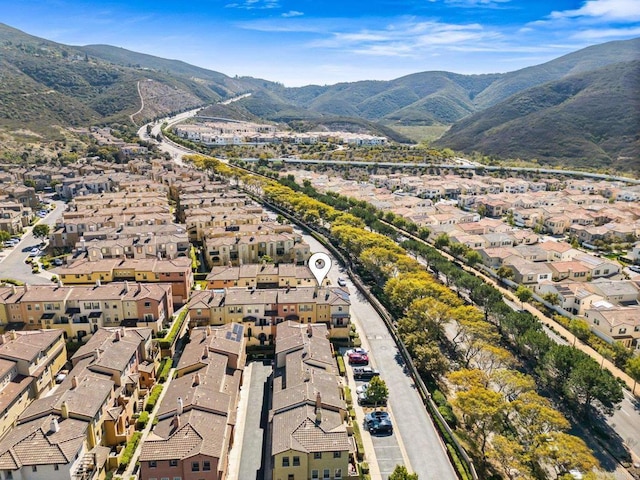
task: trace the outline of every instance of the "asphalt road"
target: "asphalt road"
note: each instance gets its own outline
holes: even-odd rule
[[[4,257],[0,260],[0,278],[8,278],[31,284],[48,284],[51,282],[44,276],[32,273],[31,266],[25,263],[31,249],[39,245],[41,241],[33,236],[31,227],[27,227],[27,232],[22,238],[19,244],[15,247]],[[65,203],[60,201],[55,201],[56,208],[45,217],[38,222],[47,224],[53,227],[64,211],[65,207]]]
[[[410,463],[409,468],[419,475],[420,480],[456,480],[457,476],[449,460],[441,440],[411,379],[404,371],[397,348],[383,321],[372,307],[340,270],[338,265],[334,264],[328,275],[334,285],[337,285],[337,277],[345,278],[350,293],[352,319],[365,343],[369,345],[373,366],[379,370],[389,389],[389,405],[394,423],[394,437],[399,436],[397,440],[391,437],[373,437],[374,447],[380,470],[385,473],[393,470],[399,459],[397,453],[392,444],[394,440],[403,446]],[[304,234],[304,239],[310,246],[312,252],[329,252],[311,236]]]

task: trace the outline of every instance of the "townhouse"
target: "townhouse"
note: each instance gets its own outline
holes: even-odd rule
[[[262,289],[297,287],[302,286],[313,287],[318,283],[307,265],[298,265],[291,263],[282,263],[276,264],[263,263],[259,264],[244,264],[236,267],[230,266],[213,267],[207,277],[207,289],[218,289],[236,287],[244,287]],[[328,286],[331,281],[326,277],[322,286]]]
[[[24,323],[28,329],[43,328],[55,329],[58,334],[62,330],[67,337],[81,338],[92,333],[104,326],[144,326],[156,331],[161,330],[170,320],[174,310],[170,284],[150,284],[119,282],[103,285],[98,281],[94,286],[72,285],[32,285],[0,287],[0,310],[3,318],[9,322]]]
[[[90,261],[86,259],[77,260],[69,265],[56,268],[51,270],[66,285],[80,285],[95,284],[98,280],[103,284],[122,281],[149,283],[165,283],[171,285],[171,291],[174,305],[184,305],[194,284],[194,278],[191,266],[191,259],[187,257],[178,257],[173,259],[160,259],[156,258],[142,259],[123,259],[119,258]]]
[[[277,325],[284,321],[290,320],[313,324],[324,323],[331,338],[348,338],[350,327],[350,304],[349,293],[341,288],[331,287],[297,287],[295,288],[263,289],[229,288],[225,290],[207,290],[194,292],[188,304],[191,321],[194,325],[221,325],[236,321],[244,325],[249,344],[263,344],[271,343],[275,337]]]
[[[140,457],[140,480],[167,478],[189,480],[223,480],[227,478],[228,456],[234,437],[239,392],[246,358],[243,327],[238,324],[229,324],[214,328],[208,326],[191,330],[190,341],[186,346],[176,370],[176,377],[169,385],[157,413],[158,421],[143,444]]]
[[[615,306],[604,302],[599,307],[586,310],[584,315],[591,328],[593,333],[609,343],[619,342],[629,348],[639,348],[640,332],[640,306],[627,307]]]
[[[72,357],[74,367],[64,380],[52,394],[38,399],[31,403],[17,420],[17,424],[0,442],[0,472],[3,478],[96,480],[105,477],[111,448],[130,439],[133,433],[132,415],[139,405],[138,366],[143,362],[154,360],[150,329],[131,329],[118,328],[96,333],[94,338]]]
[[[0,336],[0,409],[3,413],[0,423],[0,438],[13,426],[17,418],[32,401],[47,392],[55,383],[56,376],[68,360],[62,332],[46,330],[27,332],[17,332],[13,330]]]
[[[318,479],[339,480],[347,477],[355,468],[353,459],[354,443],[348,432],[346,405],[338,379],[332,348],[327,338],[328,331],[325,324],[300,324],[288,320],[277,326],[276,339],[276,354],[270,417],[272,478],[294,480]]]

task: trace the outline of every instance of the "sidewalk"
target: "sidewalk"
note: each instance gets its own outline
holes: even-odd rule
[[[136,464],[141,452],[142,446],[153,426],[153,421],[171,382],[176,369],[171,367],[167,380],[163,385],[163,390],[159,396],[153,411],[150,413],[148,423],[142,431],[142,435],[139,442],[125,471],[119,476],[123,479],[129,480],[133,475],[132,471],[136,468]]]
[[[243,374],[243,383],[240,390],[240,396],[238,404],[236,417],[238,420],[234,434],[235,439],[229,453],[228,472],[227,480],[239,480],[240,463],[242,450],[243,440],[245,433],[245,425],[248,406],[249,388],[248,383],[251,379],[253,363],[249,363],[245,368]]]

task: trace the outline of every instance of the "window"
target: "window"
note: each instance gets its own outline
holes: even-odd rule
[[[59,470],[59,466],[58,464],[54,464],[54,470],[58,471]]]
[[[283,457],[282,460],[282,466],[284,467],[288,467],[290,466],[289,457]]]
[[[295,476],[292,474],[288,474],[288,479],[286,480],[295,480]]]
[[[330,469],[324,469],[323,472],[323,478],[325,479],[329,479],[330,477]]]
[[[334,451],[333,454],[333,458],[341,458],[341,451]]]
[[[203,461],[203,471],[210,471],[211,469],[211,465],[210,461]]]
[[[33,472],[37,472],[37,466],[33,465],[35,466],[32,466],[32,470]]]
[[[144,304],[145,308],[147,308],[151,307],[151,302],[145,302]]]
[[[314,459],[321,459],[322,457],[322,452],[314,452]]]
[[[312,480],[318,480],[319,478],[319,471],[317,470],[312,470],[311,476]]]
[[[293,466],[300,466],[300,457],[298,456],[294,456],[293,459]]]
[[[182,480],[182,477],[178,476],[177,476],[172,479],[174,480]]]
[[[151,461],[149,461],[149,468],[156,468],[157,466],[157,461],[153,460]]]
[[[177,467],[178,465],[178,460],[176,459],[173,459],[169,460],[169,466],[172,467]]]
[[[12,471],[7,471],[5,475],[5,479],[8,480],[13,480],[13,475]]]
[[[200,466],[198,462],[192,462],[192,471],[196,472],[199,471],[200,471]]]
[[[334,476],[335,480],[338,480],[342,478],[342,472],[340,468],[338,468],[335,470],[335,474]]]

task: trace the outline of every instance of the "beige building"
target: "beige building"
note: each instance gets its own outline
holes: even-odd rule
[[[228,456],[234,437],[237,404],[245,360],[245,344],[243,328],[240,324],[230,324],[217,328],[205,327],[192,330],[190,342],[186,346],[177,369],[177,376],[168,387],[157,414],[158,422],[143,444],[140,459],[140,480],[146,480],[166,478],[189,480],[224,480],[227,474]]]
[[[332,349],[327,337],[326,325],[310,324],[304,325],[289,321],[278,325],[276,341],[276,361],[273,382],[272,408],[270,414],[271,422],[271,461],[274,480],[342,479],[348,477],[353,460],[354,444],[348,433],[346,405],[338,378]]]
[[[597,336],[610,343],[616,342],[620,342],[628,348],[638,348],[640,336],[640,307],[636,306],[632,307],[617,307],[609,304],[596,308],[590,309],[585,312],[585,317],[592,330]]]

